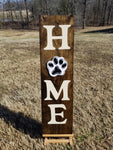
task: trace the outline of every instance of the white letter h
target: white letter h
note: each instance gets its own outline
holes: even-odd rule
[[[62,44],[60,48],[59,47],[60,50],[63,49],[67,50],[71,48],[68,46],[68,38],[67,40],[68,34],[68,28],[72,25],[59,25],[60,28],[61,26],[62,32],[62,36],[52,36],[52,31],[55,26],[53,25],[44,25],[43,27],[47,29],[47,46],[43,49],[46,50],[55,50],[55,46],[54,48],[53,45],[52,40],[55,39],[62,39]]]

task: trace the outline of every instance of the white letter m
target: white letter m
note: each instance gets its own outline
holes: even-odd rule
[[[70,82],[70,80],[64,80],[58,92],[56,90],[52,82],[53,81],[48,80],[44,80],[45,84],[46,82],[47,96],[44,100],[52,100],[52,98],[50,96],[50,92],[51,92],[55,99],[58,100],[59,97],[63,89],[63,96],[62,100],[70,100],[68,96],[68,85]]]

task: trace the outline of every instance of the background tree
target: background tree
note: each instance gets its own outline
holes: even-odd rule
[[[84,0],[83,3],[84,7],[83,5],[83,27],[82,27],[84,30],[85,26],[86,16],[86,12],[87,0]]]
[[[29,19],[28,8],[27,0],[24,0],[25,7],[26,13],[26,22],[29,23]]]
[[[57,0],[59,1],[53,0],[0,0],[1,4],[1,8],[0,19],[5,20],[10,20],[13,22],[18,21],[18,24],[26,24],[30,25],[32,22],[33,26],[37,26],[39,21],[39,15],[57,15],[55,14],[64,15],[68,15],[70,14],[75,15],[75,26],[78,27],[82,27],[84,30],[85,26],[97,26],[112,25],[113,23],[113,0]]]

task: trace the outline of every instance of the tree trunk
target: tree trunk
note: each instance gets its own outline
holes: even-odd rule
[[[3,25],[4,23],[4,0],[3,0],[3,4],[2,2],[3,8]]]
[[[85,29],[86,17],[86,6],[87,0],[84,0],[84,4],[83,2],[84,6],[83,15],[83,27],[81,28]]]
[[[16,0],[17,5],[19,9],[20,16],[20,20],[19,19],[18,17],[18,21],[20,21],[21,19],[21,22],[24,22],[22,12],[21,6],[19,5],[18,0]]]
[[[103,9],[102,14],[103,12],[102,17],[101,25],[104,26],[105,24],[105,20],[106,12],[107,8],[108,0],[104,0],[103,3]]]
[[[29,23],[29,17],[27,4],[27,0],[24,0],[26,12],[26,21],[28,25]]]
[[[110,16],[110,24],[112,24],[113,22],[113,2],[112,4],[112,8]]]
[[[13,13],[11,4],[10,0],[8,0],[9,9],[10,13],[11,20],[13,23]]]
[[[50,14],[48,12],[48,0],[45,0],[45,11],[46,15]]]
[[[112,8],[112,0],[111,0],[109,5],[108,10],[107,21],[107,25],[111,24],[110,23],[110,19]]]
[[[99,20],[100,8],[100,0],[98,0],[98,4],[97,11],[97,24],[99,24]]]
[[[13,12],[11,7],[11,21],[13,22],[14,21],[13,18]]]

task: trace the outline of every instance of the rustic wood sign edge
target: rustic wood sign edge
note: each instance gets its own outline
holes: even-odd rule
[[[41,80],[42,100],[42,119],[43,133],[43,137],[47,137],[55,136],[60,137],[58,136],[68,137],[66,136],[72,137],[73,133],[72,135],[73,114],[73,70],[73,62],[74,42],[74,16],[70,15],[62,16],[57,15],[53,16],[41,15],[40,18],[40,52],[41,72]],[[56,104],[60,103],[61,105],[65,104],[68,109],[69,110],[70,110],[69,114],[70,122],[68,120],[68,125],[65,129],[64,125],[62,129],[61,125],[59,125],[59,129],[57,125],[53,125],[54,126],[52,130],[52,126],[51,124],[50,127],[52,131],[52,132],[50,130],[48,126],[47,129],[43,128],[47,125],[44,124],[44,122],[47,118],[44,118],[43,120],[43,116],[46,115],[46,117],[50,110],[46,110],[46,112],[45,113],[45,109],[48,104],[48,102],[43,100],[47,97],[44,96],[47,95],[46,87],[48,83],[48,81],[46,80],[45,82],[45,79],[47,79],[52,81],[53,85],[58,85],[56,84],[62,85],[63,81],[66,79],[71,81],[71,83],[68,83],[69,93],[69,98],[71,102],[70,101],[71,104],[68,103],[68,101],[61,101],[62,95],[63,97],[62,92],[57,102],[54,97],[54,96],[51,95],[53,99],[53,101],[49,101],[49,106],[51,103],[51,105],[55,103]],[[53,33],[52,31],[53,36],[60,36],[61,34],[61,32],[58,26],[63,29],[63,27],[59,25],[61,24],[64,25],[71,25],[71,27],[67,30],[69,30],[68,37],[68,41],[69,45],[66,47],[70,46],[70,51],[67,50],[62,48],[63,50],[59,50],[59,49],[61,46],[61,41],[55,39],[52,46],[56,46],[56,50],[51,50],[49,46],[49,50],[47,50],[47,39],[44,37],[47,37],[47,27],[42,27],[44,26],[51,25],[55,25],[57,32],[53,29]],[[65,72],[62,72],[63,76],[58,75],[58,77],[55,73],[55,76],[51,74],[51,68],[48,66],[50,62],[52,64],[54,59],[57,58],[58,61],[63,56],[65,56],[65,61],[64,59],[65,65],[67,61],[68,62],[68,66],[64,68],[66,70],[62,70]],[[66,132],[62,132],[63,130],[58,133],[58,131],[61,129],[67,130]],[[60,88],[56,87],[56,91],[60,90],[58,89]],[[57,131],[55,134],[54,129],[58,130]],[[48,62],[48,63],[46,66],[45,64]],[[58,120],[56,121],[59,121],[59,118],[57,118]],[[69,128],[69,132],[67,132],[68,130]],[[68,114],[67,112],[66,117]],[[48,122],[50,119],[49,117]],[[49,57],[48,55],[49,52]],[[46,50],[45,48],[46,46]],[[70,65],[70,69],[69,67]]]

